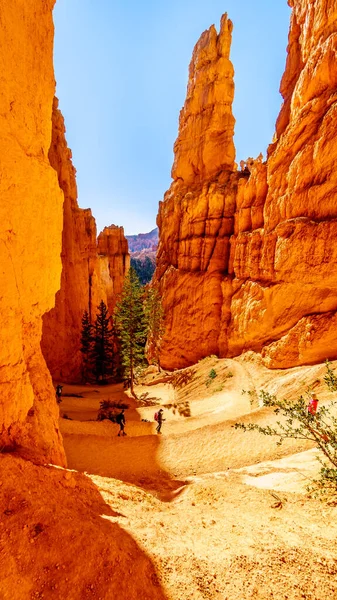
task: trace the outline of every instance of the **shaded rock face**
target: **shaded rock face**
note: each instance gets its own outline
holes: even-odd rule
[[[42,315],[52,307],[60,283],[61,265],[60,255],[61,243],[63,195],[48,157],[52,131],[51,113],[55,86],[53,67],[53,34],[52,11],[54,0],[24,1],[1,2],[0,11],[1,30],[0,43],[1,68],[0,105],[0,310],[0,450],[14,448],[23,455],[36,461],[65,464],[65,457],[58,427],[58,413],[52,381],[40,348]]]
[[[214,28],[203,34],[193,53],[187,96],[175,149],[174,181],[160,206],[158,220],[160,235],[156,275],[162,290],[166,312],[166,331],[162,346],[162,364],[168,368],[188,365],[208,354],[235,356],[248,349],[261,352],[268,367],[287,367],[337,357],[337,344],[332,333],[337,307],[336,251],[337,219],[336,168],[337,154],[334,136],[337,113],[336,81],[337,71],[335,56],[337,41],[336,7],[333,0],[291,0],[292,12],[286,69],[280,86],[284,101],[277,123],[274,143],[269,147],[267,162],[249,160],[248,168],[236,172],[227,157],[232,156],[231,119],[224,124],[222,97],[226,106],[230,93],[224,86],[219,97],[213,96],[212,118],[214,122],[219,111],[225,149],[217,148],[209,167],[199,158],[206,153],[210,133],[209,124],[200,119],[198,137],[186,124],[193,119],[193,99],[208,98],[209,84],[204,69],[216,69],[211,60],[206,65],[202,58],[224,38],[229,49],[231,27],[224,15],[219,36],[214,39]],[[233,89],[231,72],[227,62],[220,81],[227,82],[229,91]],[[198,162],[190,147],[198,149],[199,168],[189,168]],[[221,139],[221,125],[216,138]]]
[[[103,299],[112,313],[118,295],[121,291],[125,273],[129,266],[128,246],[121,226],[106,227],[96,240],[96,224],[90,209],[79,209],[77,201],[77,192],[75,172],[65,137],[64,119],[58,108],[58,102],[55,98],[53,109],[53,132],[52,143],[49,154],[50,162],[56,171],[60,186],[64,194],[62,246],[62,267],[61,286],[55,297],[55,306],[43,318],[43,334],[41,344],[42,350],[52,376],[56,381],[73,382],[80,381],[82,376],[82,356],[80,350],[80,342],[83,314],[86,309],[94,322],[98,304]]]

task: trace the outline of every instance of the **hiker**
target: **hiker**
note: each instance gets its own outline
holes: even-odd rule
[[[125,428],[125,420],[124,409],[122,409],[120,413],[117,415],[116,419],[116,423],[119,424],[120,428],[119,432],[118,433],[118,437],[122,434],[124,437],[126,434],[124,430]]]
[[[308,411],[308,415],[310,419],[314,419],[315,415],[316,417],[318,401],[317,397],[315,393],[311,393],[311,398],[308,405],[307,409]]]
[[[163,409],[160,409],[156,414],[155,412],[155,417],[154,415],[155,420],[158,424],[156,428],[157,433],[160,434],[161,434],[161,429],[163,421],[165,421],[165,419],[163,417]]]
[[[58,404],[60,404],[62,401],[61,397],[62,395],[62,390],[63,386],[61,385],[57,385],[56,390],[56,399]]]
[[[123,389],[129,389],[131,385],[131,380],[130,378],[123,380]]]

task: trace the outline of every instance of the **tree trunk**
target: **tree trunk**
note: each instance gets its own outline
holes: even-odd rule
[[[131,359],[130,368],[130,391],[132,395],[135,399],[137,399],[137,395],[135,394],[134,387],[134,373],[133,366],[133,362]]]

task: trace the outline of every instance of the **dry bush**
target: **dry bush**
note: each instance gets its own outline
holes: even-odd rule
[[[196,372],[195,369],[186,369],[186,370],[173,373],[172,377],[171,378],[171,382],[174,388],[180,388],[186,385],[192,381]]]
[[[191,415],[190,405],[188,401],[184,401],[186,402],[172,403],[166,404],[164,405],[166,409],[172,409],[173,415],[177,412],[182,416],[186,417],[190,417]]]
[[[117,414],[123,409],[129,408],[129,404],[122,402],[115,402],[108,400],[104,400],[100,402],[100,408],[98,412],[97,419],[98,421],[102,421],[107,419],[115,423]]]

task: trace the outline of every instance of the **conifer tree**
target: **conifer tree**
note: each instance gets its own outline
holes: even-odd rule
[[[91,354],[93,339],[93,329],[92,325],[90,321],[89,315],[87,310],[85,310],[82,317],[82,321],[81,342],[80,350],[82,354],[82,376],[84,381],[87,379],[90,368],[90,362]]]
[[[146,292],[145,307],[145,312],[148,329],[148,337],[147,342],[149,355],[153,358],[158,367],[159,372],[160,370],[160,348],[161,340],[165,330],[164,323],[164,312],[159,291],[156,287],[152,287]]]
[[[136,367],[144,362],[147,328],[146,319],[143,306],[143,289],[136,274],[135,270],[131,267],[124,281],[124,285],[120,299],[115,308],[115,320],[117,333],[120,343],[122,363],[125,372],[129,375],[130,381],[130,387],[132,395],[136,397],[134,390],[134,375]]]
[[[114,332],[112,323],[112,319],[105,304],[102,299],[99,305],[94,327],[93,340],[91,354],[93,365],[93,371],[97,382],[101,381],[104,382],[107,375],[112,374],[113,364],[114,345],[113,344]]]

